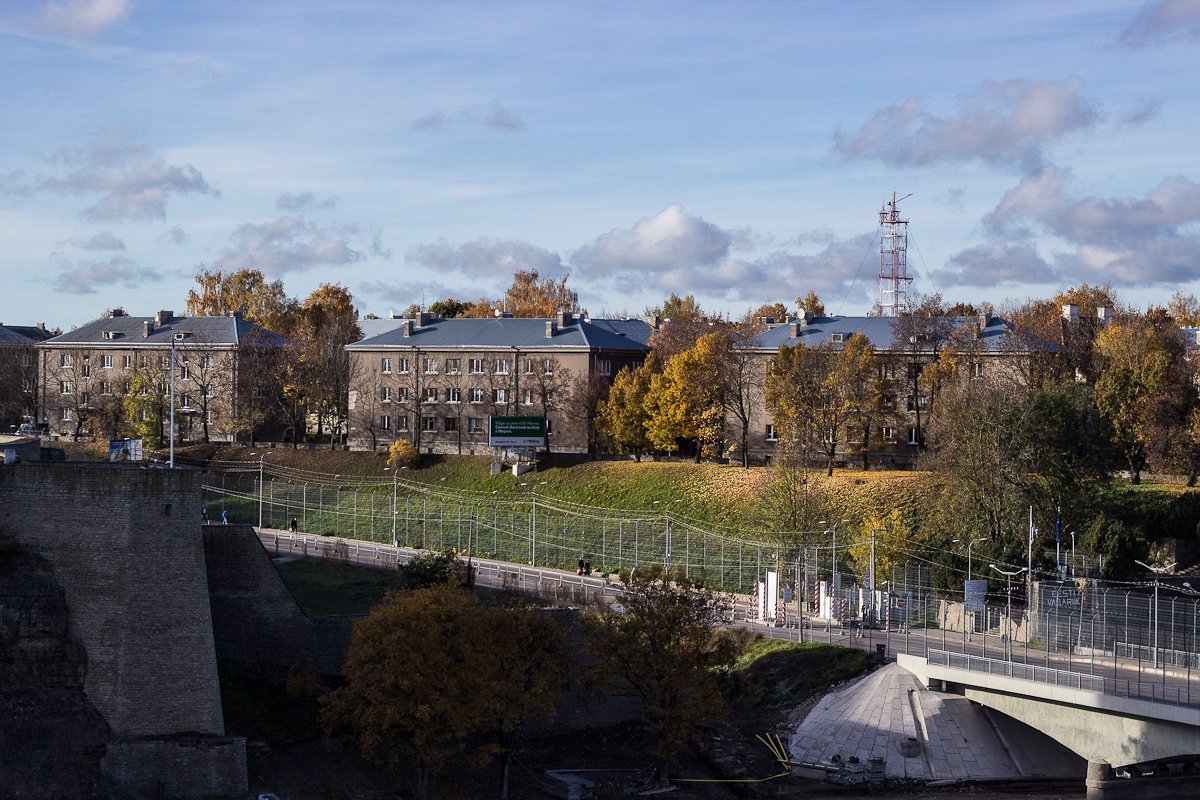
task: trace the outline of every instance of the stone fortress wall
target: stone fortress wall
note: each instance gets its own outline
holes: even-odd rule
[[[101,763],[110,781],[135,796],[196,797],[231,796],[246,791],[245,740],[225,738],[200,520],[199,473],[120,465],[42,464],[0,466],[0,531],[8,539],[49,562],[66,596],[71,637],[84,645],[87,663],[83,691],[111,729],[113,738]]]

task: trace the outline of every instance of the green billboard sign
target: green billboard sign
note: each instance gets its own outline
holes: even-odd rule
[[[489,445],[493,447],[544,447],[546,440],[546,417],[519,417],[491,416],[489,420]]]

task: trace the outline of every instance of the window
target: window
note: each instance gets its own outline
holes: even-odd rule
[[[254,388],[254,397],[257,399],[263,399],[267,397],[267,392],[265,388],[259,386]]]
[[[113,364],[113,355],[101,355],[101,368],[106,369],[112,368]]]
[[[484,402],[484,389],[480,388],[471,388],[468,393],[468,401],[471,403],[480,403]]]
[[[72,354],[64,353],[60,355],[60,367],[69,367],[73,366],[73,358]]]
[[[542,359],[542,373],[546,375],[553,374],[554,370],[554,359]]]
[[[80,371],[81,377],[87,378],[90,377],[90,364],[84,362],[81,366]]]
[[[160,355],[160,368],[168,368],[170,365],[170,355]]]
[[[907,410],[910,412],[914,412],[918,410],[925,410],[928,405],[928,396],[918,396],[914,398],[911,394],[907,399]]]
[[[983,377],[984,371],[984,364],[981,362],[971,362],[971,377],[977,379]]]
[[[438,374],[438,361],[434,358],[425,358],[423,361],[423,371],[427,374]]]
[[[22,377],[22,390],[26,393],[33,393],[33,383],[32,378],[26,377]]]
[[[85,392],[80,394],[80,405],[85,408],[90,408],[90,398],[89,393]]]
[[[189,366],[185,365],[180,368],[180,380],[190,380],[190,370]]]
[[[380,363],[380,372],[383,374],[391,374],[391,357],[382,357]]]
[[[111,395],[112,393],[111,386],[110,382],[103,380],[99,382],[99,388],[100,394],[105,395]]]
[[[203,384],[201,387],[201,396],[207,398],[213,397],[213,388],[212,384]]]
[[[834,441],[834,432],[832,428],[828,428],[823,431],[822,436],[822,441],[826,444],[832,444]]]
[[[423,416],[421,419],[421,430],[424,432],[435,432],[436,428],[437,418],[432,416]]]
[[[204,355],[199,358],[199,365],[202,370],[208,370],[213,368],[213,357],[210,355]]]
[[[482,433],[484,429],[483,426],[484,420],[481,418],[468,418],[468,432],[472,434],[477,434]]]
[[[214,422],[214,412],[210,409],[204,411],[203,418],[206,423],[211,424]]]
[[[458,430],[457,419],[453,417],[448,417],[444,419],[444,428],[445,432],[454,432]]]
[[[524,359],[523,364],[523,372],[526,374],[532,374],[534,369],[532,359]]]
[[[461,374],[461,359],[455,358],[450,359],[448,358],[445,363],[446,367],[446,374]]]
[[[150,419],[150,409],[142,409],[140,412],[140,417],[142,421],[146,421]]]
[[[469,361],[469,374],[483,374],[483,358],[471,358]]]
[[[21,367],[28,367],[32,366],[32,358],[30,353],[26,352],[22,352],[21,357]]]
[[[149,357],[146,355],[141,355],[139,358],[139,368],[145,369],[149,367]]]
[[[397,358],[397,371],[401,374],[407,374],[409,371],[409,364],[408,359],[404,357]]]
[[[190,408],[190,399],[186,393],[181,395],[179,408],[186,409]]]
[[[399,416],[396,420],[396,428],[397,432],[406,432],[409,430],[408,423],[408,416]]]
[[[531,389],[524,389],[522,393],[522,405],[533,405],[533,393]]]
[[[128,369],[132,367],[132,362],[133,360],[131,355],[122,355],[122,364],[123,368]]]
[[[895,442],[895,428],[888,426],[883,426],[881,433],[882,439],[886,442]]]
[[[461,403],[461,389],[452,387],[445,390],[445,401],[448,403]]]
[[[497,388],[492,390],[493,403],[500,404],[508,403],[507,395],[508,393],[506,389],[501,388]]]
[[[379,427],[381,431],[389,431],[391,428],[391,417],[388,415],[381,415],[380,418]]]
[[[74,393],[74,386],[73,382],[69,381],[60,381],[60,394],[66,395]]]
[[[379,391],[380,397],[380,401],[383,403],[391,403],[391,388],[386,386],[382,386]]]
[[[65,422],[72,420],[73,413],[71,408],[62,408],[60,414],[60,419]]]
[[[169,392],[169,388],[168,384],[164,381],[160,381],[158,384],[158,391],[161,396],[166,397]]]
[[[774,424],[773,423],[766,423],[765,437],[768,442],[773,442],[778,440]]]
[[[920,441],[917,427],[908,427],[908,436],[907,440],[909,445],[918,445]]]
[[[611,360],[606,360],[602,359],[597,361],[597,373],[603,376],[608,376],[612,374],[612,364]]]
[[[883,362],[879,364],[878,371],[880,378],[886,380],[894,379],[895,375],[895,369],[894,364],[887,362]]]
[[[554,433],[552,420],[547,417],[546,420],[546,431],[547,435],[551,435]]]
[[[427,403],[434,403],[438,402],[438,392],[437,388],[432,387],[428,387],[423,390],[422,402]]]
[[[840,343],[844,342],[844,333],[831,333],[830,336],[831,342],[836,343]]]
[[[399,402],[407,402],[409,398],[408,388],[404,387],[401,387],[396,390],[396,400]]]
[[[505,375],[509,374],[510,366],[509,362],[505,359],[496,359],[494,366],[494,374],[501,375]]]
[[[923,365],[911,363],[907,365],[907,374],[908,380],[917,380],[923,371]]]

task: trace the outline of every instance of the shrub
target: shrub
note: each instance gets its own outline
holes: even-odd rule
[[[394,470],[400,467],[411,467],[416,465],[419,460],[420,456],[419,452],[414,445],[405,440],[397,440],[389,447],[387,465]]]

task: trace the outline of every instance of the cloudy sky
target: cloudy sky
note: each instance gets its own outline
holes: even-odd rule
[[[694,292],[705,308],[734,314],[816,289],[833,312],[864,314],[877,296],[877,211],[895,191],[911,224],[913,291],[975,302],[1048,296],[1077,283],[1110,283],[1133,304],[1163,303],[1177,288],[1200,295],[1200,0],[941,2],[674,2],[465,2],[73,0],[2,0],[0,24],[0,323],[75,326],[119,304],[135,315],[182,308],[197,269],[257,267],[301,297],[324,281],[350,286],[363,312],[400,311],[411,303],[498,294],[517,268],[564,274],[592,314],[638,314],[672,292]]]

